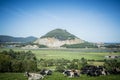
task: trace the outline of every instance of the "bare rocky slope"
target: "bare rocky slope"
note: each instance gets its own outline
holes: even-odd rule
[[[73,44],[84,43],[85,41],[80,39],[72,34],[66,31],[67,30],[60,29],[57,29],[53,30],[49,32],[45,35],[35,41],[34,43],[45,45],[51,48],[57,48],[65,44]]]

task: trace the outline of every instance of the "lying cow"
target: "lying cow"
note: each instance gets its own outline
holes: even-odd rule
[[[23,75],[28,77],[28,80],[40,80],[44,78],[41,74],[33,73],[25,72],[25,75]]]
[[[87,74],[89,76],[97,76],[110,74],[105,70],[105,68],[101,66],[97,66],[89,65],[90,66],[86,66],[81,69],[81,74]]]
[[[50,70],[44,69],[40,71],[40,74],[44,76],[47,75],[52,75],[52,71]]]
[[[80,71],[78,70],[66,70],[63,72],[64,76],[75,77],[79,77],[80,75]]]

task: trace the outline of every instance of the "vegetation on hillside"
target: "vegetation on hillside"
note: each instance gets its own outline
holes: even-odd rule
[[[60,40],[69,40],[77,38],[77,37],[70,33],[65,30],[61,29],[57,29],[53,30],[49,32],[45,35],[40,38],[44,38],[48,37],[53,38],[53,37]]]
[[[10,43],[8,42],[17,43],[21,43],[32,42],[37,39],[36,37],[32,37],[32,36],[24,38],[25,37],[15,37],[3,35],[0,35],[0,43],[4,43],[6,42]]]
[[[96,44],[87,42],[83,42],[85,43],[75,44],[65,44],[60,47],[73,48],[98,48]]]

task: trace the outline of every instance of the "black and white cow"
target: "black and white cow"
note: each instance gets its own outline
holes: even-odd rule
[[[64,76],[73,77],[79,77],[80,75],[80,71],[78,70],[66,70],[63,72]]]
[[[90,66],[86,66],[81,69],[81,74],[87,74],[89,76],[96,76],[105,75],[109,74],[105,68],[101,66],[97,66],[89,65]]]
[[[44,78],[41,74],[33,73],[25,72],[24,76],[27,76],[28,78],[28,80],[40,80]]]
[[[40,71],[40,74],[44,76],[47,75],[52,75],[52,71],[51,70],[43,69]]]

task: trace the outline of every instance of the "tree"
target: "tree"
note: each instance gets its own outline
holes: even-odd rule
[[[81,63],[82,67],[85,67],[87,65],[87,61],[84,57],[82,58],[81,59]]]
[[[110,60],[105,60],[105,61],[104,65],[107,70],[112,73],[120,73],[120,59],[108,59]]]
[[[35,61],[29,60],[25,60],[24,62],[23,60],[23,65],[24,71],[37,71],[37,62]]]
[[[67,66],[68,69],[78,69],[78,64],[76,64],[72,62],[73,63],[71,63],[68,65]]]
[[[65,66],[61,65],[57,66],[56,67],[56,71],[61,72],[63,72],[65,70]]]
[[[23,72],[24,71],[22,63],[22,61],[18,60],[13,60],[11,65],[13,73],[14,72]]]
[[[11,71],[11,57],[8,55],[0,54],[0,72],[7,72]]]
[[[0,72],[11,72],[9,71],[15,72],[19,72],[28,71],[26,70],[31,71],[36,71],[37,69],[37,60],[34,54],[30,51],[24,52],[26,51],[20,51],[16,52],[11,49],[8,51],[6,51],[0,52]]]

